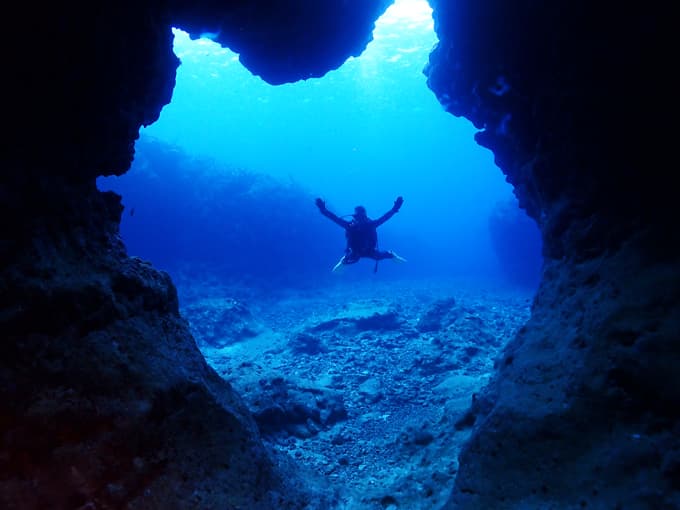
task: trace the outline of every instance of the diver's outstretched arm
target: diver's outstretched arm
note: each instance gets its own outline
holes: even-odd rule
[[[376,220],[374,220],[374,224],[377,228],[379,226],[391,218],[395,213],[399,211],[403,203],[403,199],[400,195],[395,201],[393,207],[386,213],[382,216]]]
[[[322,214],[343,228],[347,228],[349,225],[348,221],[344,220],[328,210],[325,205],[325,202],[321,198],[317,198],[315,202],[321,213]]]

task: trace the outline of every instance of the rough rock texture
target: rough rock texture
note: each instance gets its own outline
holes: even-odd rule
[[[362,0],[361,4],[344,0],[328,0],[321,2],[317,0],[241,0],[218,5],[213,1],[209,12],[204,2],[184,1],[172,1],[172,21],[196,39],[206,32],[217,42],[239,54],[241,63],[252,72],[272,84],[280,84],[324,75],[330,70],[338,68],[349,56],[359,56],[371,39],[374,22],[392,2],[388,0]]]
[[[494,359],[528,319],[532,300],[530,291],[467,288],[463,282],[446,280],[368,281],[306,290],[281,289],[273,293],[195,279],[182,286],[182,314],[186,317],[208,363],[238,390],[257,422],[265,443],[331,481],[338,490],[338,510],[384,510],[388,508],[415,510],[440,510],[448,499],[458,466],[458,455],[471,430],[470,404],[493,372]],[[221,348],[213,348],[200,341],[204,331],[220,330],[219,310],[227,310],[232,295],[239,295],[257,321],[262,321],[261,334]],[[387,327],[378,317],[395,317],[400,328]]]
[[[657,154],[665,133],[670,72],[658,59],[670,55],[669,17],[660,4],[642,10],[639,5],[594,5],[588,1],[539,3],[527,0],[433,1],[436,28],[440,42],[429,58],[428,83],[448,112],[470,119],[480,130],[475,139],[493,151],[497,163],[514,186],[521,206],[540,223],[547,257],[586,257],[616,249],[644,223],[668,222],[672,192],[650,177],[667,178],[667,171]],[[667,237],[657,240],[677,243],[677,233],[672,240]]]
[[[16,4],[5,24],[4,135],[0,195],[0,507],[14,510],[92,508],[263,508],[329,508],[327,496],[299,487],[302,474],[263,448],[255,422],[230,386],[206,364],[178,310],[175,288],[168,276],[136,259],[129,259],[117,235],[121,209],[119,197],[96,190],[95,177],[123,173],[129,168],[140,127],[154,122],[171,97],[178,60],[172,51],[172,26],[180,24],[187,11],[174,2],[120,2],[61,4]],[[370,38],[372,23],[386,2],[367,2],[364,8],[348,7],[339,2],[325,10],[308,8],[303,17],[283,1],[277,11],[289,13],[285,21],[265,4],[191,2],[192,22],[203,24],[227,17],[233,22],[225,27],[239,43],[243,59],[279,80],[304,78],[336,66],[349,55],[359,53]],[[319,35],[322,16],[326,21],[322,30],[330,47],[312,44]],[[291,34],[309,34],[305,41],[288,44]],[[330,30],[328,24],[343,12],[342,22]]]
[[[0,507],[9,509],[76,508],[298,508],[305,498],[274,469],[276,463],[262,447],[255,423],[238,396],[206,363],[178,311],[177,293],[169,277],[138,258],[128,258],[117,234],[122,209],[118,195],[99,192],[90,184],[60,189],[53,205],[46,202],[40,218],[34,218],[34,229],[12,243],[14,259],[2,268],[2,342],[0,346]],[[278,493],[287,494],[280,503]]]
[[[429,85],[450,113],[468,118],[480,129],[476,141],[492,150],[522,204],[542,229],[546,264],[530,322],[509,346],[485,397],[478,401],[473,434],[461,457],[461,467],[449,506],[453,508],[680,508],[678,474],[680,387],[680,330],[679,241],[667,168],[656,159],[663,143],[669,80],[663,58],[668,56],[670,36],[666,22],[669,15],[660,5],[647,6],[583,2],[433,1],[440,42],[427,69]]]
[[[384,2],[199,2],[14,3],[4,26],[4,138],[0,184],[0,392],[0,501],[5,508],[123,508],[213,508],[303,506],[292,488],[283,502],[273,502],[282,484],[260,444],[255,427],[232,391],[206,366],[178,313],[173,288],[166,276],[126,256],[115,235],[120,212],[117,198],[95,190],[95,177],[126,172],[140,126],[152,123],[171,96],[178,61],[172,52],[172,24],[196,34],[207,29],[240,53],[244,64],[272,83],[320,75],[363,49]],[[430,59],[429,84],[447,110],[470,119],[481,130],[476,140],[492,150],[525,208],[541,227],[547,262],[530,323],[508,348],[507,356],[477,407],[470,441],[462,456],[451,508],[518,508],[530,502],[542,508],[678,508],[679,432],[678,259],[675,193],[665,164],[674,102],[671,4],[571,1],[432,0],[440,43]]]
[[[235,299],[223,299],[219,304],[220,308],[211,308],[203,305],[204,315],[195,321],[194,333],[199,343],[199,347],[203,346],[220,348],[239,341],[257,336],[260,331],[260,326],[254,319],[251,313],[243,303]],[[183,314],[193,313],[194,309],[186,308]]]
[[[471,441],[464,447],[451,508],[536,508],[679,509],[679,401],[677,335],[680,330],[679,280],[677,268],[639,268],[637,258],[624,250],[615,256],[566,266],[550,261],[527,325],[506,348],[494,379],[473,409],[477,420]]]

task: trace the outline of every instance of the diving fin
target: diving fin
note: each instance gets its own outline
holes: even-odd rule
[[[344,255],[337,263],[334,267],[333,266],[332,272],[337,272],[344,268],[345,264],[344,265],[345,257]]]
[[[392,256],[391,260],[392,260],[395,262],[402,263],[407,261],[406,259],[400,256],[393,251],[389,251],[389,252]]]

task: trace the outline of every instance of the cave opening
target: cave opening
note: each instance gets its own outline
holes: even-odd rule
[[[172,102],[164,108],[158,121],[142,131],[131,170],[122,177],[99,179],[99,187],[120,192],[125,207],[120,232],[129,252],[170,273],[178,288],[181,309],[207,362],[243,396],[270,447],[294,459],[343,489],[342,496],[349,508],[368,509],[380,501],[397,501],[412,509],[436,508],[445,501],[457,468],[457,453],[467,434],[464,415],[472,396],[490,376],[494,357],[528,317],[530,302],[540,271],[540,242],[537,228],[519,208],[491,153],[473,142],[474,126],[445,112],[427,86],[423,70],[436,39],[430,7],[424,0],[399,0],[380,18],[366,51],[322,77],[272,87],[240,65],[237,55],[206,38],[192,40],[181,30],[175,30],[175,52],[181,60]],[[360,203],[375,218],[390,208],[397,196],[404,196],[403,208],[379,229],[379,247],[396,251],[408,260],[403,264],[362,260],[338,273],[330,272],[345,248],[343,232],[317,212],[313,199],[320,196],[337,215],[349,214]]]
[[[476,130],[469,121],[447,114],[427,86],[424,70],[436,41],[431,9],[425,0],[398,0],[377,20],[373,38],[363,53],[323,77],[274,86],[251,74],[239,61],[238,55],[206,38],[191,40],[187,33],[175,29],[175,51],[181,62],[171,103],[163,109],[159,120],[141,131],[132,168],[124,177],[99,178],[100,187],[121,192],[127,212],[122,218],[121,233],[131,254],[143,257],[178,278],[201,267],[231,278],[246,277],[255,284],[275,282],[316,284],[320,273],[326,275],[344,249],[344,237],[319,219],[312,201],[320,195],[338,215],[350,214],[358,203],[365,206],[372,218],[382,214],[400,194],[406,202],[398,217],[380,227],[379,246],[401,253],[411,262],[396,269],[385,263],[371,278],[454,278],[478,285],[519,285],[533,289],[538,281],[541,261],[538,229],[521,209],[488,150],[472,141]],[[361,260],[358,268],[330,281],[365,281],[374,264]],[[269,263],[264,244],[276,255],[277,264]]]

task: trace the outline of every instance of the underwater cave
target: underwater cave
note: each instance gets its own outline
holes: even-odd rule
[[[205,37],[193,40],[187,33],[175,28],[174,52],[180,60],[172,99],[155,123],[141,131],[130,170],[123,175],[98,179],[99,190],[111,189],[122,196],[121,237],[130,256],[138,256],[170,274],[178,292],[180,310],[208,364],[243,397],[266,446],[289,457],[316,477],[335,507],[373,509],[388,497],[413,510],[441,507],[447,499],[465,432],[450,426],[464,419],[472,397],[492,375],[493,361],[527,319],[542,265],[538,226],[521,209],[488,150],[474,143],[474,126],[447,113],[426,85],[426,63],[436,42],[431,9],[425,0],[396,0],[377,21],[366,50],[324,76],[281,85],[268,84],[242,66],[236,54]],[[331,266],[344,254],[345,234],[315,210],[315,191],[332,210],[351,211],[359,200],[374,219],[390,207],[401,189],[406,205],[378,231],[377,251],[388,247],[407,258],[401,264],[365,257],[350,265]]]
[[[7,133],[2,179],[0,411],[0,505],[12,509],[130,508],[355,509],[680,508],[679,376],[680,348],[680,244],[674,223],[672,175],[656,159],[668,136],[670,15],[663,6],[594,5],[584,2],[429,1],[438,42],[431,48],[422,88],[453,118],[467,123],[469,136],[491,156],[499,178],[513,188],[510,206],[486,209],[474,239],[484,230],[486,252],[448,264],[427,264],[426,245],[404,264],[358,264],[335,276],[330,270],[343,248],[342,232],[315,211],[314,197],[328,195],[328,205],[341,214],[364,199],[370,211],[388,208],[395,196],[404,194],[404,208],[381,228],[381,242],[401,253],[418,244],[417,211],[430,212],[447,196],[478,181],[457,182],[446,164],[430,202],[408,210],[416,180],[393,183],[378,197],[373,188],[362,198],[320,189],[335,183],[337,171],[316,173],[313,187],[299,177],[261,175],[257,164],[244,164],[225,146],[225,161],[200,159],[181,148],[146,137],[171,103],[179,75],[173,26],[196,38],[204,34],[235,53],[244,68],[278,90],[296,82],[321,81],[367,51],[379,19],[393,2],[279,2],[120,2],[113,5],[17,6],[9,28]],[[493,281],[521,274],[522,297],[459,284],[473,261],[495,261]],[[542,256],[540,275],[519,238],[538,227]],[[227,257],[236,246],[262,251],[264,238],[291,272],[281,271],[266,251],[255,257]],[[294,230],[260,212],[283,205],[304,229]],[[97,188],[102,179],[129,179],[142,178],[122,194]],[[462,213],[444,208],[438,226],[456,225]],[[159,238],[176,242],[144,254]],[[241,222],[244,216],[257,224],[258,237]],[[209,168],[213,175],[186,174],[188,169]],[[130,203],[132,189],[150,192]],[[439,270],[461,269],[445,280]],[[301,244],[311,247],[304,257],[295,249]],[[150,203],[165,207],[149,215]]]

